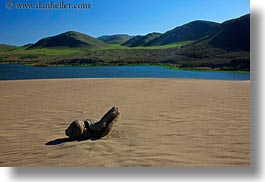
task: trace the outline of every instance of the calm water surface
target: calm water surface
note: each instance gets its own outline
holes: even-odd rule
[[[36,79],[47,79],[70,78],[176,78],[199,79],[222,80],[250,80],[250,73],[223,72],[210,72],[194,71],[176,70],[168,69],[163,67],[157,66],[103,66],[73,67],[37,67],[20,65],[10,64],[0,64],[0,80],[13,80]]]

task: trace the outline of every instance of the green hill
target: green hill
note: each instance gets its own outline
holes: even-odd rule
[[[207,39],[210,45],[216,47],[221,48],[227,51],[249,51],[250,49],[250,14],[245,15],[239,18],[227,21],[223,23],[211,34],[207,37]]]
[[[144,46],[149,42],[159,37],[160,35],[161,37],[161,33],[150,33],[144,36],[141,36],[139,35],[132,38],[126,42],[122,44],[123,46],[132,47]]]
[[[21,47],[28,48],[30,47],[34,44],[31,43],[29,43],[24,45]]]
[[[98,37],[97,39],[103,41],[104,43],[111,44],[122,44],[132,38],[134,36],[130,36],[125,34],[119,34],[115,35],[106,35]]]
[[[178,54],[187,57],[187,61],[182,66],[191,67],[196,66],[200,67],[204,67],[206,66],[214,68],[215,67],[227,67],[234,70],[250,70],[250,15],[248,14],[241,17],[235,19],[229,20],[221,24],[215,29],[205,37],[194,42],[184,47],[178,51]]]
[[[186,46],[185,50],[189,50],[187,51],[193,50],[193,52],[199,49],[201,50],[204,49],[216,48],[221,49],[228,52],[241,51],[250,51],[250,14],[248,14],[241,17],[235,19],[229,20],[221,24],[215,29],[205,37],[194,42],[188,46]]]
[[[14,50],[12,49],[16,48],[16,46],[4,44],[0,44],[0,51],[5,51]]]
[[[77,32],[71,31],[69,31],[58,35],[46,38],[40,40],[36,43],[30,46],[29,49],[36,48],[40,48],[59,47],[76,48],[80,47],[95,48],[102,48],[106,46],[106,44],[99,40],[88,35]]]
[[[203,21],[197,20],[175,28],[163,34],[159,37],[147,43],[146,46],[153,46],[170,44],[183,41],[196,40],[206,35],[219,25],[218,23],[207,21]]]

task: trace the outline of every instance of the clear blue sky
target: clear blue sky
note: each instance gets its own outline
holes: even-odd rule
[[[22,45],[28,43],[33,43],[41,38],[54,35],[71,30],[78,31],[96,37],[103,35],[107,35],[124,33],[132,35],[141,35],[153,32],[165,32],[175,27],[194,20],[206,20],[220,22],[241,16],[250,12],[250,4],[249,0],[62,0],[66,3],[91,3],[91,8],[87,10],[37,10],[39,9],[29,10],[14,9],[8,10],[5,5],[9,0],[1,0],[0,5],[0,43],[16,45]],[[33,2],[35,4],[39,1],[27,0],[11,0],[14,4],[18,2],[23,3]],[[46,3],[51,2],[48,0],[41,0],[42,3]],[[62,1],[60,0],[53,0],[54,3]]]

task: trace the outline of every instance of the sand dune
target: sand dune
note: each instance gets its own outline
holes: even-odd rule
[[[0,144],[0,166],[182,166],[186,167],[199,166],[223,166],[246,167],[250,166],[250,151],[249,92],[250,82],[232,81],[189,80],[173,79],[66,79],[62,80],[4,81],[0,81],[0,111],[1,115]],[[70,122],[75,119],[99,119],[108,109],[115,105],[119,107],[121,114],[120,120],[114,127],[110,135],[103,139],[95,141],[66,142],[62,139],[65,138],[64,131]]]

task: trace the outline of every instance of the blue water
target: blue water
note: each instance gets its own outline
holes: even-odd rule
[[[36,79],[45,79],[68,78],[176,78],[199,79],[222,80],[250,80],[250,74],[246,73],[224,72],[210,72],[194,71],[176,70],[168,69],[163,67],[157,66],[102,66],[80,67],[37,67],[20,65],[8,64],[0,64],[0,80],[13,80]]]

